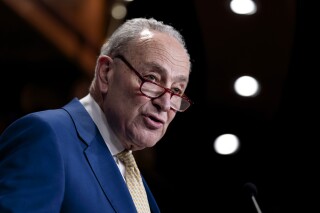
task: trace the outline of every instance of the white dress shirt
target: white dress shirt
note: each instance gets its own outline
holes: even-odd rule
[[[125,168],[122,162],[118,160],[117,156],[115,155],[124,150],[124,148],[120,142],[111,129],[108,123],[105,115],[100,107],[90,94],[89,94],[81,99],[80,98],[80,102],[85,108],[93,120],[101,134],[114,159],[116,162],[123,177],[124,177]]]

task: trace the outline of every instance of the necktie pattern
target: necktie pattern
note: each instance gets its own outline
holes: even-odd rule
[[[150,213],[150,209],[146,194],[145,189],[143,185],[139,170],[136,163],[131,151],[125,150],[117,155],[118,159],[124,163],[126,169],[125,173],[125,177],[127,185],[135,205],[138,212],[139,213]]]

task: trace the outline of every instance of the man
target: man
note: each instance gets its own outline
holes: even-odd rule
[[[4,131],[0,138],[0,212],[21,212],[25,213],[62,212],[92,213],[121,212],[126,213],[137,212],[135,205],[126,184],[124,165],[117,157],[120,152],[127,150],[135,151],[154,146],[163,136],[177,112],[184,112],[192,103],[184,94],[188,83],[191,66],[189,56],[182,37],[174,28],[153,19],[136,18],[127,21],[115,31],[108,41],[101,49],[101,53],[97,60],[94,77],[87,96],[79,100],[75,98],[61,109],[49,110],[29,114],[17,120]],[[148,204],[151,212],[160,212],[157,204],[145,180],[142,178]]]

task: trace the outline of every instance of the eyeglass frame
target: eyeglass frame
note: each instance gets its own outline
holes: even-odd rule
[[[114,56],[113,59],[117,58],[124,62],[128,68],[134,72],[140,79],[142,81],[139,88],[141,93],[145,96],[149,98],[154,99],[161,97],[163,95],[168,92],[171,96],[170,97],[170,101],[173,96],[177,96],[183,99],[189,103],[189,105],[186,109],[182,110],[173,108],[170,102],[170,108],[171,108],[179,112],[183,112],[187,110],[193,103],[185,94],[179,95],[181,94],[174,93],[171,89],[164,87],[163,86],[159,84],[144,78],[128,61],[123,55],[119,54],[118,54]],[[157,97],[152,97],[145,94],[142,90],[142,85],[146,82],[147,82],[155,85],[165,90]]]

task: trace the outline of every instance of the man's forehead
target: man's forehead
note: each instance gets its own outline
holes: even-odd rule
[[[143,66],[157,66],[153,63],[158,63],[162,66],[164,64],[160,62],[166,61],[171,63],[168,64],[173,64],[178,67],[179,71],[181,68],[190,70],[190,64],[189,57],[184,47],[173,37],[162,32],[152,31],[147,29],[141,32],[141,37],[133,42],[129,46],[129,51],[131,56],[131,60],[138,60],[138,63],[147,63]]]

